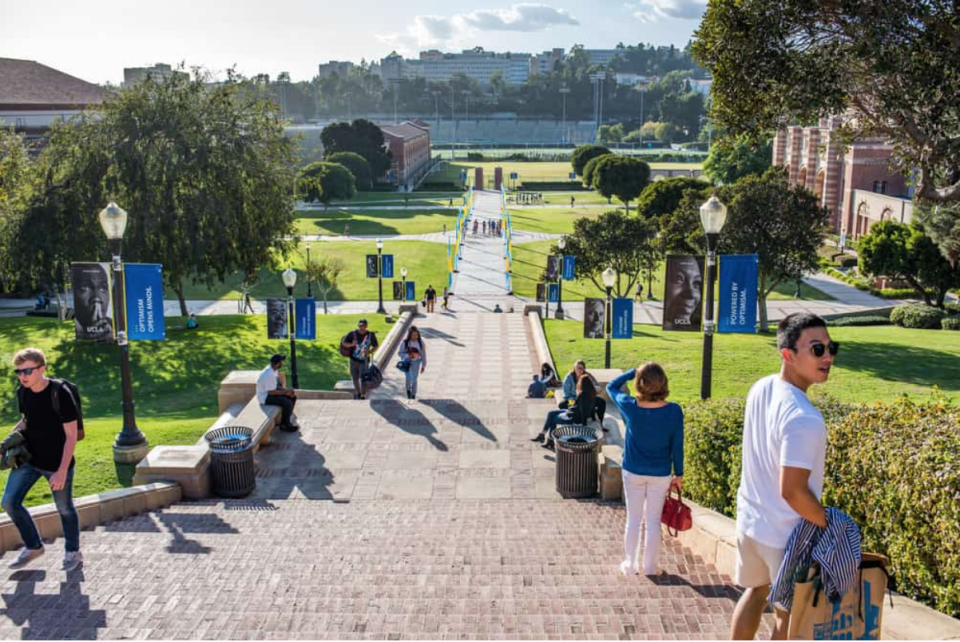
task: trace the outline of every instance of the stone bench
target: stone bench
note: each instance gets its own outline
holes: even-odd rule
[[[614,445],[603,445],[598,455],[598,463],[599,485],[601,498],[606,501],[617,501],[622,500],[622,470],[621,465],[623,454],[622,447]]]

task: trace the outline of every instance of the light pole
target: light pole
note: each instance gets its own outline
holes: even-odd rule
[[[645,87],[641,87],[640,92],[640,146],[642,150],[643,144],[643,133],[642,129],[644,125],[644,101]]]
[[[608,267],[602,274],[602,280],[606,289],[606,307],[605,314],[606,320],[605,337],[606,341],[605,350],[605,369],[611,369],[611,346],[612,324],[612,289],[617,280],[617,273],[612,267]]]
[[[402,291],[401,300],[404,301],[406,300],[406,289],[405,285],[407,274],[407,269],[403,266],[400,271],[401,275],[402,283]]]
[[[307,281],[308,289],[307,295],[309,298],[313,298],[310,274],[310,244],[308,240],[305,244],[306,250]]]
[[[451,158],[455,160],[455,148],[457,137],[457,123],[455,117],[455,97],[454,93],[455,89],[452,82],[450,83],[451,99],[451,121],[453,129],[453,136],[451,146]]]
[[[296,350],[295,329],[295,314],[293,293],[297,278],[297,274],[293,269],[289,268],[282,273],[282,280],[288,292],[288,331],[290,340],[291,360],[291,382],[294,389],[299,388]]]
[[[385,314],[386,312],[383,303],[382,271],[382,253],[383,243],[382,239],[377,239],[376,244],[378,255],[378,260],[377,264],[378,274],[379,303],[377,311],[378,314]]]
[[[594,86],[594,108],[595,130],[595,143],[597,138],[598,132],[600,125],[600,112],[599,108],[600,100],[600,89],[602,85],[603,74],[597,73],[589,74],[590,81]]]
[[[352,92],[346,92],[344,95],[347,101],[348,109],[348,122],[352,122]]]
[[[560,87],[559,91],[562,96],[562,133],[561,140],[564,145],[568,144],[566,125],[566,113],[565,106],[567,94],[571,92],[570,88],[565,84]]]
[[[111,245],[113,280],[112,296],[113,302],[114,326],[116,333],[116,339],[120,354],[122,405],[122,427],[114,443],[114,462],[125,464],[138,463],[146,454],[149,446],[147,438],[136,425],[135,412],[129,356],[129,348],[124,300],[124,272],[121,258],[122,240],[128,220],[127,212],[111,201],[99,214],[99,222]]]
[[[701,399],[708,399],[711,395],[713,335],[714,329],[714,283],[716,272],[716,264],[717,242],[725,221],[727,213],[727,207],[714,195],[700,207],[701,223],[705,233],[707,242],[707,264],[706,305],[704,319],[704,338],[702,364],[701,389]]]
[[[566,244],[565,238],[561,236],[557,244],[560,251],[560,273],[558,283],[558,303],[555,315],[556,320],[564,320],[564,312],[562,306],[562,284],[565,266],[565,256],[563,252]]]

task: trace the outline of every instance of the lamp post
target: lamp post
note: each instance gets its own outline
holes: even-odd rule
[[[567,94],[571,93],[571,89],[565,84],[560,87],[559,91],[562,96],[562,131],[561,140],[564,145],[568,144],[566,126],[566,111],[565,106]]]
[[[402,293],[401,300],[406,301],[406,290],[405,283],[407,275],[407,269],[403,266],[400,271],[401,275],[402,283]]]
[[[135,412],[129,356],[129,348],[124,300],[124,272],[121,258],[122,240],[129,215],[112,200],[99,214],[99,221],[111,247],[113,279],[112,297],[113,303],[114,325],[117,343],[120,353],[122,406],[122,427],[114,443],[114,462],[127,464],[138,463],[146,454],[149,446],[147,438],[136,425]]]
[[[555,315],[556,320],[564,320],[564,312],[562,306],[562,284],[565,266],[565,256],[563,252],[566,244],[565,238],[561,236],[557,244],[560,251],[560,273],[558,281],[558,303]]]
[[[606,319],[605,328],[605,337],[606,341],[605,350],[605,369],[611,368],[611,346],[612,324],[612,289],[617,280],[617,273],[612,267],[608,267],[602,274],[602,280],[606,288],[606,306],[605,315]]]
[[[309,298],[313,298],[312,291],[312,281],[310,277],[310,244],[308,240],[305,244],[306,250],[307,281],[308,290],[307,295]]]
[[[707,242],[707,266],[706,305],[704,319],[704,335],[701,384],[701,399],[707,399],[711,396],[714,319],[714,283],[716,275],[716,263],[717,243],[727,215],[727,207],[714,195],[700,207],[701,223],[705,233]]]
[[[293,269],[289,268],[282,273],[282,280],[288,292],[288,331],[290,340],[291,360],[291,382],[294,389],[299,388],[296,348],[295,331],[295,314],[293,292],[297,278],[296,272]]]
[[[378,273],[378,279],[379,301],[377,312],[379,314],[385,314],[386,312],[383,303],[382,271],[382,253],[383,243],[382,239],[377,239],[376,244],[378,255],[377,269]]]

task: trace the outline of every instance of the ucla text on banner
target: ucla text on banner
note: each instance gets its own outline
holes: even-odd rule
[[[559,288],[558,284],[554,283],[549,283],[548,296],[548,301],[551,303],[555,303],[559,302]]]
[[[576,258],[575,255],[565,255],[563,262],[563,279],[569,281],[575,279],[575,262]]]
[[[634,303],[632,299],[628,298],[614,298],[612,301],[612,339],[629,339],[633,337],[633,319]]]
[[[128,336],[129,340],[165,340],[165,324],[163,310],[163,297],[162,266],[158,264],[124,264],[125,298]]]
[[[720,257],[720,273],[718,333],[754,333],[756,329],[757,313],[758,255],[724,255]]]
[[[75,329],[76,339],[110,340],[115,337],[112,300],[113,284],[111,263],[78,262],[71,264],[71,280],[73,288],[73,297]]]
[[[316,301],[312,298],[305,298],[295,300],[295,335],[296,339],[311,340],[316,340]]]
[[[384,278],[393,278],[394,274],[394,256],[390,254],[383,254],[381,261],[381,276]]]
[[[416,300],[416,290],[414,281],[406,281],[406,300]]]
[[[682,256],[672,255],[667,257],[664,304],[662,327],[664,331],[701,331],[702,313],[704,256]]]

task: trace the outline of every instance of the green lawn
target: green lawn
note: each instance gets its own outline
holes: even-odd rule
[[[900,394],[927,395],[934,385],[951,396],[960,393],[960,333],[937,330],[909,330],[893,326],[830,328],[831,337],[843,345],[828,382],[813,389],[831,394],[845,401],[869,403],[879,399],[889,401]],[[670,380],[671,399],[682,402],[699,398],[703,338],[700,333],[666,332],[655,326],[638,326],[634,327],[634,339],[612,341],[612,367],[624,369],[632,368],[645,361],[657,361],[664,367]],[[719,334],[714,339],[712,395],[716,397],[744,396],[755,380],[780,370],[775,335]],[[604,360],[605,341],[582,339],[582,323],[548,320],[545,325],[548,342],[558,369],[565,371],[578,359],[583,358],[590,367],[601,368]]]
[[[345,223],[349,222],[351,235],[380,235],[384,236],[441,232],[445,223],[449,229],[456,226],[457,209],[434,210],[422,209],[356,210],[332,207],[328,210],[317,210],[299,211],[296,223],[298,235],[343,235]]]
[[[514,229],[526,231],[565,234],[572,233],[575,220],[582,218],[595,218],[609,209],[604,207],[592,208],[546,207],[548,208],[508,208]]]
[[[465,159],[468,152],[480,152],[486,157],[504,157],[519,153],[535,156],[542,155],[553,155],[561,153],[571,154],[574,149],[562,149],[547,147],[528,146],[524,147],[505,148],[469,149],[458,146],[456,153],[457,159]],[[705,159],[707,152],[691,151],[676,151],[668,149],[638,149],[632,150],[622,149],[616,153],[633,156],[658,156],[663,153],[678,154],[683,154],[692,158]],[[451,151],[449,145],[440,145],[431,150],[433,156],[447,159],[451,159]]]
[[[513,249],[514,257],[513,280],[514,291],[518,296],[535,297],[536,287],[546,266],[546,260],[551,248],[556,245],[556,241],[538,241],[533,243],[514,244]],[[575,300],[590,297],[605,297],[605,290],[598,287],[590,281],[578,279],[572,282],[563,282],[563,296],[565,300]],[[769,296],[769,300],[793,300],[796,287],[794,282],[780,284]],[[831,296],[805,284],[802,289],[802,300],[833,300]],[[662,280],[665,268],[662,264],[659,269],[654,272],[653,287],[654,296],[658,299],[662,299],[664,289]],[[647,283],[644,279],[645,294],[647,290]],[[626,277],[622,277],[624,283],[626,287]],[[515,213],[511,210],[511,216],[516,217]]]
[[[462,200],[462,194],[443,192],[418,191],[412,194],[393,192],[359,192],[351,199],[347,201],[334,201],[330,206],[354,206],[367,204],[400,205],[407,203],[412,207],[428,207],[438,205],[447,205],[452,197],[456,205],[458,199]]]
[[[374,278],[367,279],[365,269],[365,255],[377,253],[375,241],[328,241],[311,243],[311,261],[321,257],[340,258],[346,263],[347,269],[341,274],[338,286],[328,294],[328,300],[376,300],[378,296],[378,281]],[[427,285],[432,283],[439,291],[446,282],[446,248],[445,244],[417,241],[386,241],[384,245],[383,254],[394,254],[395,278],[400,279],[400,269],[405,266],[408,270],[408,280],[415,281],[418,292],[426,289]],[[301,270],[305,264],[305,251],[303,244],[285,260],[281,259],[277,270],[261,269],[258,283],[251,289],[251,296],[256,299],[264,299],[270,297],[287,297],[280,274],[288,267]],[[237,299],[243,275],[233,273],[224,282],[209,290],[204,284],[185,284],[185,295],[187,299]],[[306,293],[306,284],[301,275],[295,292],[299,297]],[[384,282],[384,297],[392,298],[391,284]],[[175,299],[175,294],[168,291],[164,294],[168,299]]]
[[[173,330],[183,327],[184,318],[167,318],[167,340],[162,342],[133,342],[130,353],[138,425],[153,445],[193,444],[218,417],[217,392],[221,380],[231,369],[262,369],[273,352],[289,353],[289,341],[267,340],[264,315],[233,316],[201,317],[198,331]],[[112,443],[122,424],[118,348],[74,340],[73,323],[30,317],[0,318],[0,358],[8,369],[14,352],[22,346],[35,346],[45,350],[51,376],[63,376],[78,384],[82,396],[86,438],[77,446],[77,464],[74,494],[80,496],[129,485],[129,471],[118,471],[113,463]],[[337,380],[349,378],[347,361],[338,355],[339,339],[355,326],[357,316],[319,315],[317,321],[317,341],[299,341],[297,347],[300,387],[308,389],[331,389]],[[11,427],[16,420],[14,394],[16,380],[9,376],[0,378],[0,421]],[[53,501],[47,484],[40,482],[29,495],[27,503],[31,505]],[[389,328],[379,316],[369,315],[370,328],[383,337]],[[7,471],[0,472],[0,483],[5,483]]]

